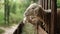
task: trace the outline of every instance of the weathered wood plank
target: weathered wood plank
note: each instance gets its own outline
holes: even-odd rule
[[[45,8],[47,11],[48,7],[48,0],[45,0]]]
[[[57,5],[56,7],[57,3],[56,5],[56,0],[51,0],[51,20],[50,29],[50,33],[48,34],[56,34],[55,31],[55,26],[57,22]]]

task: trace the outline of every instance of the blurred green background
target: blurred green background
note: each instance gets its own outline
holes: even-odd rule
[[[9,24],[12,24],[20,22],[23,18],[23,14],[26,9],[30,4],[31,2],[30,1],[32,0],[8,0],[10,1],[4,2],[6,1],[4,0],[0,0],[0,26],[2,26],[6,25],[4,20],[5,16],[4,17],[5,13],[5,3],[6,3],[8,2],[9,6],[9,14],[10,12],[9,19]],[[7,8],[7,10],[8,10],[8,9]],[[8,25],[8,24],[7,23],[7,25]]]

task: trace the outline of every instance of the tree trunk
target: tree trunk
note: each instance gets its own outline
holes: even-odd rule
[[[9,22],[9,15],[10,11],[9,0],[5,0],[4,3],[5,1],[5,7],[4,5],[5,9],[4,17],[5,21],[5,24],[8,24]]]

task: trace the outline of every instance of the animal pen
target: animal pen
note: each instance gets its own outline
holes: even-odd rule
[[[42,5],[42,6],[45,10],[51,9],[51,20],[50,21],[48,21],[48,19],[46,19],[47,16],[44,16],[45,17],[44,20],[46,22],[48,21],[49,24],[49,34],[56,34],[56,27],[55,27],[57,22],[57,0],[39,0],[40,5]],[[50,23],[49,22],[50,22]]]
[[[57,21],[57,2],[56,4],[57,0],[37,0],[40,5],[42,5],[42,6],[45,10],[49,10],[50,8],[51,12],[51,17],[49,21],[48,20],[49,19],[45,19],[48,17],[46,16],[43,17],[45,22],[47,22],[48,21],[49,25],[49,33],[47,34],[56,34],[56,26],[55,28]],[[15,34],[16,34],[16,32],[14,32]],[[21,28],[20,25],[19,27]],[[21,31],[16,31],[19,32]],[[49,15],[49,17],[50,17],[50,16]],[[19,28],[18,27],[18,29],[19,29]],[[17,33],[17,34],[18,34],[19,33]]]

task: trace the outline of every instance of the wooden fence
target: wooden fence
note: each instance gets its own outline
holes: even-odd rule
[[[38,2],[41,6],[42,4],[42,7],[46,10],[51,9],[51,20],[48,22],[50,22],[49,25],[49,34],[56,34],[56,28],[55,30],[56,27],[55,26],[57,22],[57,2],[56,4],[57,0],[37,0],[40,2]],[[45,20],[46,16],[44,16],[45,18],[44,17],[45,22],[49,19]]]

